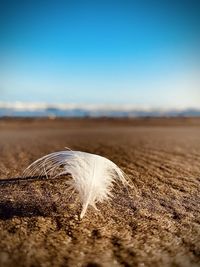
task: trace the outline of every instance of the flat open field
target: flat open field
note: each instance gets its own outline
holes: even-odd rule
[[[200,133],[200,119],[196,118],[180,119],[58,119],[54,120],[42,119],[0,119],[0,267],[34,267],[81,266],[88,267],[137,266],[141,267],[150,266],[156,267],[169,266],[177,267],[200,266]],[[113,201],[98,205],[99,211],[90,208],[83,219],[79,221],[81,206],[76,193],[69,198],[65,176],[57,179],[22,179],[22,172],[31,162],[48,153],[65,149],[63,147],[99,154],[112,160],[122,168],[129,176],[137,189],[130,189],[116,188]]]

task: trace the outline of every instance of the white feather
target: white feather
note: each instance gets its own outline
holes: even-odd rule
[[[122,182],[123,185],[127,184],[123,171],[114,163],[108,159],[104,157],[94,154],[78,151],[73,151],[62,151],[49,154],[37,160],[30,165],[24,172],[24,176],[32,176],[36,174],[49,176],[56,177],[61,175],[70,174],[73,178],[69,181],[69,185],[79,193],[80,199],[82,203],[82,210],[80,216],[81,219],[85,214],[89,204],[95,208],[97,202],[101,202],[112,197],[111,191],[113,188],[115,182]]]

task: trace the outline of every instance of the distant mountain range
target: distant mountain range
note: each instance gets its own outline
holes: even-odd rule
[[[146,107],[140,107],[128,105],[86,105],[64,104],[56,104],[52,105],[43,103],[24,103],[20,102],[10,103],[0,102],[0,117],[52,117],[50,118],[59,117],[164,117],[171,117],[180,116],[184,117],[195,116],[200,116],[200,108],[169,109],[156,108]]]

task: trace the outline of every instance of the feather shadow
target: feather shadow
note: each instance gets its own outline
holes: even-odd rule
[[[36,202],[30,202],[26,203],[25,201],[20,201],[16,202],[8,201],[9,200],[3,201],[1,199],[0,204],[0,219],[3,220],[8,220],[13,218],[14,217],[36,217],[38,216],[49,217],[51,214],[49,207],[50,206],[47,206],[45,202],[39,204]]]
[[[52,215],[58,213],[58,209],[60,205],[56,205],[54,199],[57,189],[57,184],[62,184],[66,181],[66,177],[62,176],[57,180],[53,180],[50,176],[47,180],[46,176],[37,177],[39,176],[32,177],[20,177],[5,179],[0,179],[0,219],[4,220],[8,220],[14,217],[35,217],[39,216],[48,217]],[[48,186],[51,186],[53,193],[51,194],[49,193]],[[60,199],[60,204],[62,204],[62,196]],[[50,181],[46,184],[46,180]]]

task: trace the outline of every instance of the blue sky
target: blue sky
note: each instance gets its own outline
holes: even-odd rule
[[[168,0],[159,1],[153,0],[129,1],[125,0],[105,1],[44,1],[0,0],[0,102],[13,102],[18,101],[29,102],[97,104],[128,104],[157,107],[200,107],[200,8],[200,2],[193,0],[172,1]]]

